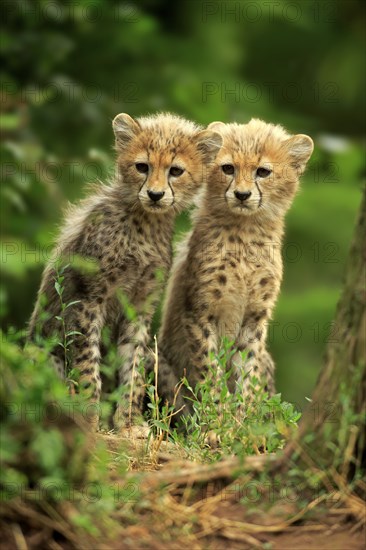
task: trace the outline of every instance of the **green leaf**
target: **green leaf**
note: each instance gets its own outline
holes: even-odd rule
[[[71,264],[67,264],[63,266],[62,266],[60,270],[59,271],[59,275],[61,276],[70,265]],[[59,277],[60,280],[61,278],[61,283],[64,279],[64,277]]]
[[[59,281],[55,281],[55,282],[54,286],[57,293],[61,298],[63,291],[63,289],[60,284]]]
[[[65,309],[66,309],[76,304],[81,302],[81,300],[76,300],[71,302],[70,301],[67,305],[66,303]]]
[[[158,428],[159,428],[164,431],[168,431],[167,425],[164,423],[160,421],[156,420],[154,422],[154,426]]]
[[[64,443],[62,435],[58,430],[52,428],[48,431],[41,431],[36,435],[31,444],[31,448],[32,450],[38,458],[40,464],[46,472],[50,472],[52,474],[59,465],[64,455]]]

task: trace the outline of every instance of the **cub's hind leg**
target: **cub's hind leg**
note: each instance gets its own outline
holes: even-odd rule
[[[68,323],[71,330],[80,333],[71,336],[73,341],[69,348],[69,368],[71,371],[71,378],[74,375],[77,379],[79,393],[83,393],[87,397],[87,401],[83,406],[82,414],[93,429],[97,429],[99,422],[99,414],[101,390],[100,362],[101,356],[100,352],[101,340],[101,333],[104,322],[104,309],[103,305],[86,301],[77,304],[77,311],[74,311]]]

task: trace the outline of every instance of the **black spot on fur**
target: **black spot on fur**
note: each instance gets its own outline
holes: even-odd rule
[[[78,359],[78,362],[82,362],[86,361],[90,359],[91,355],[89,352],[85,352],[87,353],[83,353]],[[85,372],[84,370],[83,372]]]
[[[193,353],[195,353],[199,351],[200,347],[200,346],[199,342],[195,341],[193,341],[192,343],[191,341],[191,346],[190,346]]]
[[[94,369],[90,368],[86,368],[81,371],[81,374],[84,376],[89,376],[93,374]]]
[[[185,301],[185,309],[189,311],[191,311],[193,307],[191,297],[187,295],[186,294]]]
[[[262,319],[267,315],[267,311],[265,310],[262,311],[254,315],[254,317],[253,317],[256,322],[260,321]]]
[[[73,282],[74,282],[76,294],[80,297],[81,296],[86,296],[88,293],[88,286],[85,279],[82,275],[75,273],[74,272]]]
[[[218,278],[218,280],[221,285],[225,285],[227,281],[227,279],[225,275],[221,274],[220,274]]]

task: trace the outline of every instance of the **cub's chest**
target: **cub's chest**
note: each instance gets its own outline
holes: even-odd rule
[[[163,274],[167,272],[170,266],[172,253],[171,252],[170,242],[161,242],[158,235],[148,233],[141,235],[135,231],[131,233],[130,238],[119,248],[117,263],[120,277],[130,280],[142,285],[146,284],[147,280],[152,280],[155,278],[160,278],[160,272]]]

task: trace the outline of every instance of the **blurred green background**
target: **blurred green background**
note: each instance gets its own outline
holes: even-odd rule
[[[44,264],[48,259],[64,205],[83,196],[86,183],[107,178],[113,173],[113,138],[110,120],[121,111],[136,116],[161,110],[171,110],[205,124],[214,120],[246,122],[253,116],[281,124],[293,133],[308,133],[315,141],[316,149],[287,222],[284,283],[270,332],[270,346],[277,364],[278,388],[286,399],[295,402],[302,408],[319,372],[327,338],[337,338],[337,328],[330,325],[340,291],[343,272],[361,194],[365,113],[362,94],[365,84],[365,4],[362,0],[332,1],[197,1],[141,0],[137,2],[90,0],[64,1],[14,0],[2,2],[1,58],[2,132],[1,224],[2,238],[1,319],[3,328],[24,328],[32,309]],[[188,216],[182,216],[177,223],[177,237],[188,228]]]

